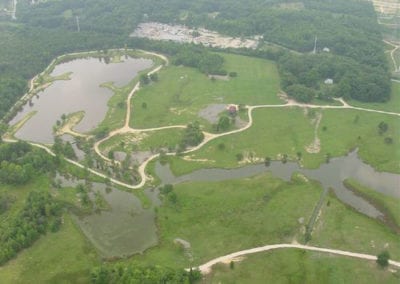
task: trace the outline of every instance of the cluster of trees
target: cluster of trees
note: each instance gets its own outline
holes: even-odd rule
[[[217,54],[212,53],[201,47],[197,47],[192,45],[190,46],[187,45],[182,47],[175,55],[172,61],[174,65],[182,65],[199,69],[202,72],[206,74],[221,75],[225,75],[228,73],[222,68],[224,61],[223,57]]]
[[[30,246],[34,241],[38,239],[41,234],[45,234],[49,230],[53,232],[58,230],[61,224],[60,216],[61,212],[59,204],[46,192],[42,192],[32,191],[28,196],[23,209],[9,222],[2,224],[0,232],[0,265],[12,258],[21,250]]]
[[[55,154],[60,155],[60,154],[64,156],[69,159],[76,159],[77,157],[72,145],[69,141],[64,142],[60,137],[56,136],[54,140],[54,144],[53,144],[52,148]]]
[[[391,87],[389,74],[379,66],[375,67],[359,63],[350,58],[325,53],[314,55],[310,54],[301,56],[290,53],[280,56],[278,61],[281,77],[281,83],[282,87],[287,93],[300,101],[305,102],[311,101],[315,97],[328,100],[333,97],[345,97],[367,102],[382,102],[387,101],[390,97]],[[333,85],[327,85],[323,83],[328,78],[333,80]]]
[[[54,169],[55,162],[53,158],[42,150],[40,149],[33,149],[32,146],[25,142],[16,142],[18,143],[0,144],[0,183],[9,184],[23,184],[27,182],[32,178],[37,175]]]
[[[183,137],[179,145],[178,153],[184,151],[187,147],[196,146],[201,143],[204,139],[204,135],[201,129],[200,130],[200,125],[198,122],[190,123],[189,123],[186,128],[184,132]]]
[[[117,264],[112,266],[102,266],[94,269],[91,274],[92,283],[96,284],[131,283],[171,283],[178,284],[195,283],[201,279],[201,275],[199,271],[195,270],[186,271],[183,269],[175,269],[159,266],[150,266]]]

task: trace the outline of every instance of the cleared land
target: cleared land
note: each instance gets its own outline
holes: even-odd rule
[[[159,81],[149,86],[145,86],[137,93],[132,101],[133,107],[133,114],[130,121],[130,126],[137,128],[144,128],[186,124],[197,120],[209,129],[210,123],[198,115],[199,111],[212,104],[278,104],[283,102],[277,96],[279,89],[279,78],[275,64],[269,61],[242,56],[222,54],[225,59],[225,69],[229,72],[237,72],[238,76],[227,80],[211,80],[207,76],[192,68],[177,66],[169,66],[159,71]]]

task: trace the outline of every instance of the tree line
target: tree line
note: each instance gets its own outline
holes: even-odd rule
[[[3,223],[0,228],[0,266],[12,258],[21,250],[28,247],[42,235],[49,231],[56,232],[59,228],[61,224],[60,216],[61,212],[59,204],[52,198],[50,194],[46,192],[32,191],[29,194],[22,209],[11,221]]]
[[[149,266],[130,264],[128,265],[120,263],[122,264],[110,265],[103,265],[92,270],[91,279],[93,284],[134,283],[154,283],[187,284],[194,283],[202,278],[198,270],[185,271],[184,269],[174,269],[162,266],[150,265]]]

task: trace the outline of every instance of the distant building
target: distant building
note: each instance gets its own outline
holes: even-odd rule
[[[237,105],[232,104],[228,106],[227,109],[230,115],[236,115],[239,109],[238,105]]]
[[[329,85],[333,84],[333,79],[329,78],[327,78],[324,82],[324,83]]]

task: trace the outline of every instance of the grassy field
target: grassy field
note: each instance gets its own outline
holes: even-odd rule
[[[400,236],[396,234],[388,227],[378,221],[361,214],[348,207],[331,195],[323,206],[319,217],[314,227],[310,244],[318,246],[344,250],[349,250],[355,252],[361,252],[376,255],[382,251],[387,249],[394,260],[400,260],[400,248],[398,245],[400,242]]]
[[[234,55],[221,54],[225,59],[225,70],[237,72],[238,76],[227,80],[218,79],[213,81],[196,69],[179,66],[169,66],[159,72],[159,82],[147,86],[140,90],[132,101],[134,111],[129,125],[139,128],[157,127],[167,125],[186,124],[192,121],[198,120],[207,128],[211,127],[206,120],[198,116],[198,112],[211,104],[228,104],[232,103],[239,104],[276,104],[281,102],[276,95],[279,90],[279,78],[275,64],[265,60]]]
[[[56,233],[49,233],[41,238],[30,248],[26,249],[15,258],[0,268],[0,276],[1,282],[5,284],[26,283],[88,283],[90,280],[90,272],[93,267],[99,264],[99,260],[94,250],[73,222],[68,214],[64,214],[64,222],[60,230]]]
[[[369,164],[379,171],[384,171],[400,173],[400,166],[398,162],[400,159],[400,119],[394,116],[350,110],[325,110],[323,116],[321,123],[321,128],[326,127],[327,131],[323,131],[320,127],[319,135],[321,140],[322,153],[330,153],[334,156],[343,155],[351,149],[358,147],[360,157]],[[378,125],[381,121],[388,123],[388,131],[381,136],[378,132]],[[384,139],[390,136],[393,140],[392,144],[385,144]]]
[[[321,151],[315,155],[307,153],[305,147],[314,140],[314,126],[310,117],[304,113],[304,110],[297,108],[287,108],[283,109],[258,109],[253,112],[254,123],[251,128],[243,132],[223,137],[212,141],[201,149],[189,155],[191,159],[198,159],[208,161],[201,163],[190,162],[177,158],[171,158],[172,171],[177,175],[190,172],[197,168],[212,167],[239,167],[244,162],[238,162],[237,154],[241,153],[248,162],[263,162],[266,156],[279,160],[283,154],[287,154],[289,159],[297,161],[297,153],[301,151],[301,164],[310,168],[317,168],[320,164],[325,162],[325,158],[328,153],[332,156],[342,156],[359,146],[359,154],[363,160],[370,164],[379,171],[400,172],[398,161],[400,160],[400,121],[397,117],[383,114],[379,114],[353,110],[323,110],[321,123],[318,129],[318,136],[321,142]],[[378,132],[378,124],[383,121],[388,124],[388,131],[381,136]],[[392,144],[385,144],[384,139],[389,136],[393,139]]]
[[[234,264],[234,268],[230,269],[229,265],[220,264],[215,267],[212,274],[207,277],[205,283],[247,283],[251,284],[262,283],[372,283],[398,283],[400,275],[378,268],[376,262],[354,259],[326,254],[299,250],[291,250],[279,250],[248,256],[240,262]]]
[[[284,182],[266,174],[245,179],[214,183],[207,182],[199,183],[188,183],[177,185],[174,190],[177,196],[176,205],[166,200],[165,205],[159,208],[157,217],[159,229],[160,243],[157,247],[150,249],[142,256],[134,256],[133,260],[152,264],[163,263],[173,267],[188,267],[191,263],[190,258],[180,246],[174,243],[174,238],[180,238],[190,242],[193,259],[192,265],[200,264],[215,257],[239,250],[267,244],[283,242],[290,242],[294,239],[301,241],[304,237],[304,227],[310,216],[316,203],[319,199],[321,192],[319,185],[296,178],[294,182]],[[299,224],[299,218],[304,218],[304,224]]]

